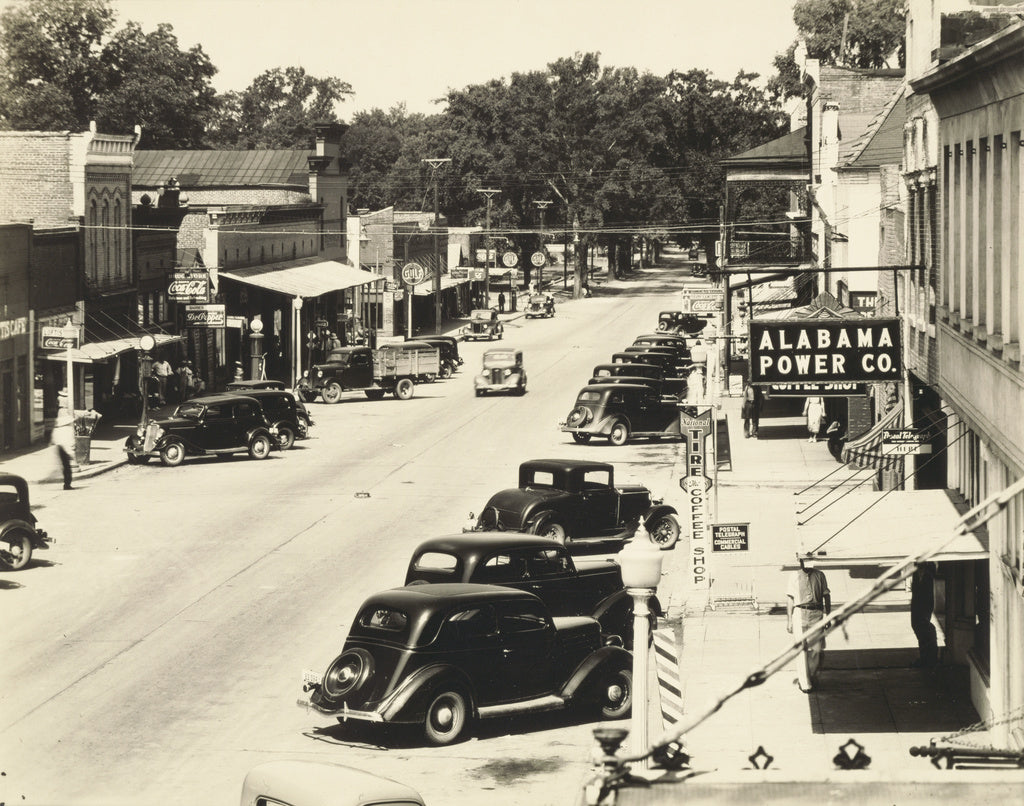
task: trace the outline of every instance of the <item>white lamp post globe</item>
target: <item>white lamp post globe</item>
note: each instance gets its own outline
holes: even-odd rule
[[[145,352],[148,352],[154,349],[156,343],[154,337],[150,334],[144,334],[139,340],[139,349]]]

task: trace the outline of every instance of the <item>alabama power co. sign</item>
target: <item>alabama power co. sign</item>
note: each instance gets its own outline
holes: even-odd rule
[[[856,320],[765,322],[750,321],[751,380],[756,383],[828,382],[833,383],[885,381],[898,380],[902,374],[899,319],[860,319]]]

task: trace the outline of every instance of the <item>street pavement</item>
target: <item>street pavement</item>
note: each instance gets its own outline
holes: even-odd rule
[[[909,748],[956,731],[978,720],[970,701],[966,667],[945,663],[927,670],[909,668],[917,653],[909,618],[909,593],[900,590],[888,593],[829,639],[819,686],[812,694],[802,694],[795,684],[796,672],[792,664],[760,685],[740,693],[684,738],[696,769],[740,770],[751,767],[748,758],[760,746],[774,758],[771,767],[810,780],[820,780],[835,768],[832,759],[849,738],[855,738],[872,758],[871,769],[897,775],[929,763],[909,756]],[[660,594],[676,636],[685,722],[704,712],[788,645],[783,594],[796,548],[793,494],[833,474],[838,466],[823,443],[807,443],[801,417],[781,416],[762,419],[759,439],[744,439],[739,397],[723,397],[719,414],[728,421],[731,466],[719,468],[712,506],[714,523],[750,523],[750,551],[712,557],[710,590],[691,585],[685,533],[676,550],[667,554]],[[96,477],[124,463],[123,442],[135,423],[101,421],[92,443],[91,461],[74,472],[75,487],[104,483]],[[54,447],[44,446],[0,460],[0,470],[24,475],[33,485],[60,483],[60,473]],[[834,608],[871,582],[843,571],[827,570]],[[659,735],[660,711],[657,697],[650,702],[652,740]],[[969,737],[984,744],[984,733]],[[523,316],[505,313],[504,321]],[[652,670],[652,692],[658,688]]]

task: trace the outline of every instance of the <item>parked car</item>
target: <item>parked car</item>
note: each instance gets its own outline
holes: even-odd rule
[[[417,336],[416,341],[425,342],[439,349],[440,353],[440,377],[445,379],[451,377],[458,367],[465,363],[458,350],[458,339],[451,336],[433,335],[435,336]]]
[[[403,587],[371,595],[357,613],[341,652],[322,675],[305,672],[303,689],[309,693],[308,705],[320,712],[344,720],[421,725],[427,743],[446,746],[462,737],[473,720],[523,711],[564,708],[577,704],[589,704],[600,719],[621,719],[630,713],[632,701],[632,655],[620,646],[604,645],[599,622],[587,617],[552,618],[542,600],[531,593],[500,586],[465,584],[434,584]]]
[[[662,311],[659,315],[657,330],[661,332],[674,332],[695,335],[701,332],[707,324],[707,320],[692,314],[685,314],[680,311]]]
[[[276,390],[286,390],[288,387],[284,381],[273,379],[256,379],[254,380],[239,380],[229,382],[226,387],[226,391],[233,391],[245,394],[253,390],[261,390],[265,389]]]
[[[598,620],[605,635],[619,635],[627,649],[632,649],[633,629],[633,602],[623,585],[620,566],[612,560],[582,561],[577,565],[564,545],[549,538],[509,532],[474,532],[469,534],[441,537],[425,541],[415,549],[409,564],[404,584],[460,582],[502,585],[528,591],[540,597],[553,616],[589,616]],[[652,630],[657,626],[657,616],[662,615],[660,603],[655,596],[650,601]]]
[[[682,404],[678,399],[664,397],[657,391],[646,385],[612,384],[591,384],[580,390],[573,408],[561,426],[562,431],[570,433],[575,442],[586,445],[594,436],[606,437],[611,445],[622,446],[634,437],[664,438],[681,438],[680,411]]]
[[[571,550],[596,544],[616,551],[633,537],[642,520],[652,543],[664,549],[672,548],[678,540],[680,527],[676,509],[653,498],[649,489],[641,485],[615,485],[613,465],[604,462],[564,459],[540,459],[520,464],[518,487],[505,489],[491,496],[472,527],[476,531],[520,531],[545,536],[563,543]]]
[[[0,566],[9,570],[20,570],[27,566],[31,559],[33,551],[47,549],[54,540],[43,530],[37,527],[37,519],[31,510],[28,483],[22,476],[8,473],[0,473]]]
[[[471,312],[471,322],[462,328],[460,332],[466,340],[486,339],[491,340],[495,338],[501,339],[503,334],[503,326],[498,317],[498,312],[493,309],[476,309]]]
[[[661,395],[675,397],[682,401],[686,396],[687,390],[687,382],[686,378],[666,377],[663,367],[655,364],[641,363],[620,363],[600,364],[594,367],[590,384],[598,383],[604,380],[617,377],[638,377],[661,382]]]
[[[265,388],[266,389],[252,389],[244,394],[259,401],[269,423],[277,429],[278,442],[281,450],[289,450],[297,438],[304,438],[308,436],[311,421],[303,403],[291,392],[286,390]]]
[[[679,359],[689,361],[691,353],[686,336],[673,333],[656,333],[638,335],[631,346],[638,347],[649,347],[674,351]]]
[[[226,391],[243,394],[247,394],[252,391],[265,390],[280,390],[289,391],[296,403],[298,426],[297,437],[301,439],[308,438],[311,427],[315,424],[299,393],[289,390],[284,381],[262,379],[264,380],[251,380],[233,381],[227,384]]]
[[[638,347],[611,354],[611,363],[638,363],[653,364],[660,367],[667,378],[686,378],[688,373],[689,362],[680,363],[672,352]]]
[[[527,377],[523,363],[523,351],[515,348],[490,348],[484,352],[482,360],[482,372],[474,378],[475,395],[479,397],[488,392],[509,392],[519,395],[526,394]]]
[[[555,313],[555,305],[554,298],[549,294],[534,294],[529,297],[526,308],[525,314],[527,318],[542,317],[553,317]]]
[[[396,781],[352,767],[332,762],[291,759],[278,759],[258,764],[246,774],[242,787],[241,806],[425,806],[423,799],[416,790]]]
[[[126,439],[125,450],[131,464],[141,464],[158,455],[165,466],[172,467],[180,465],[187,456],[220,455],[247,452],[252,459],[266,459],[271,450],[279,447],[277,429],[267,419],[259,401],[249,395],[223,394],[194,398],[178,406],[171,417],[153,420],[139,426],[135,434]]]

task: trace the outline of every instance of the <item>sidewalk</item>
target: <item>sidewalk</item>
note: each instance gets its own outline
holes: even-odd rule
[[[852,736],[872,759],[870,769],[898,779],[930,766],[928,760],[910,757],[909,749],[954,732],[980,720],[971,703],[968,669],[949,660],[932,669],[909,668],[918,653],[909,618],[909,594],[901,588],[883,595],[828,638],[823,668],[815,691],[805,695],[795,684],[795,661],[758,686],[740,692],[685,738],[695,769],[749,770],[749,757],[761,746],[775,758],[770,767],[809,780],[822,780],[836,767],[832,759]],[[705,712],[723,696],[738,689],[749,674],[779,655],[793,639],[786,631],[785,588],[796,552],[794,493],[833,472],[838,466],[823,442],[807,443],[802,417],[761,418],[759,439],[744,438],[739,398],[725,398],[721,409],[728,421],[733,469],[718,474],[718,523],[749,522],[750,551],[713,555],[708,570],[718,586],[753,594],[757,599],[709,609],[707,592],[689,586],[687,545],[684,538],[668,563],[662,600],[672,598],[669,620],[675,627],[682,685],[683,723]],[[873,581],[842,569],[825,569],[835,609]],[[980,731],[970,735],[970,741],[985,744],[988,735]],[[660,720],[652,723],[651,739],[659,737]]]

